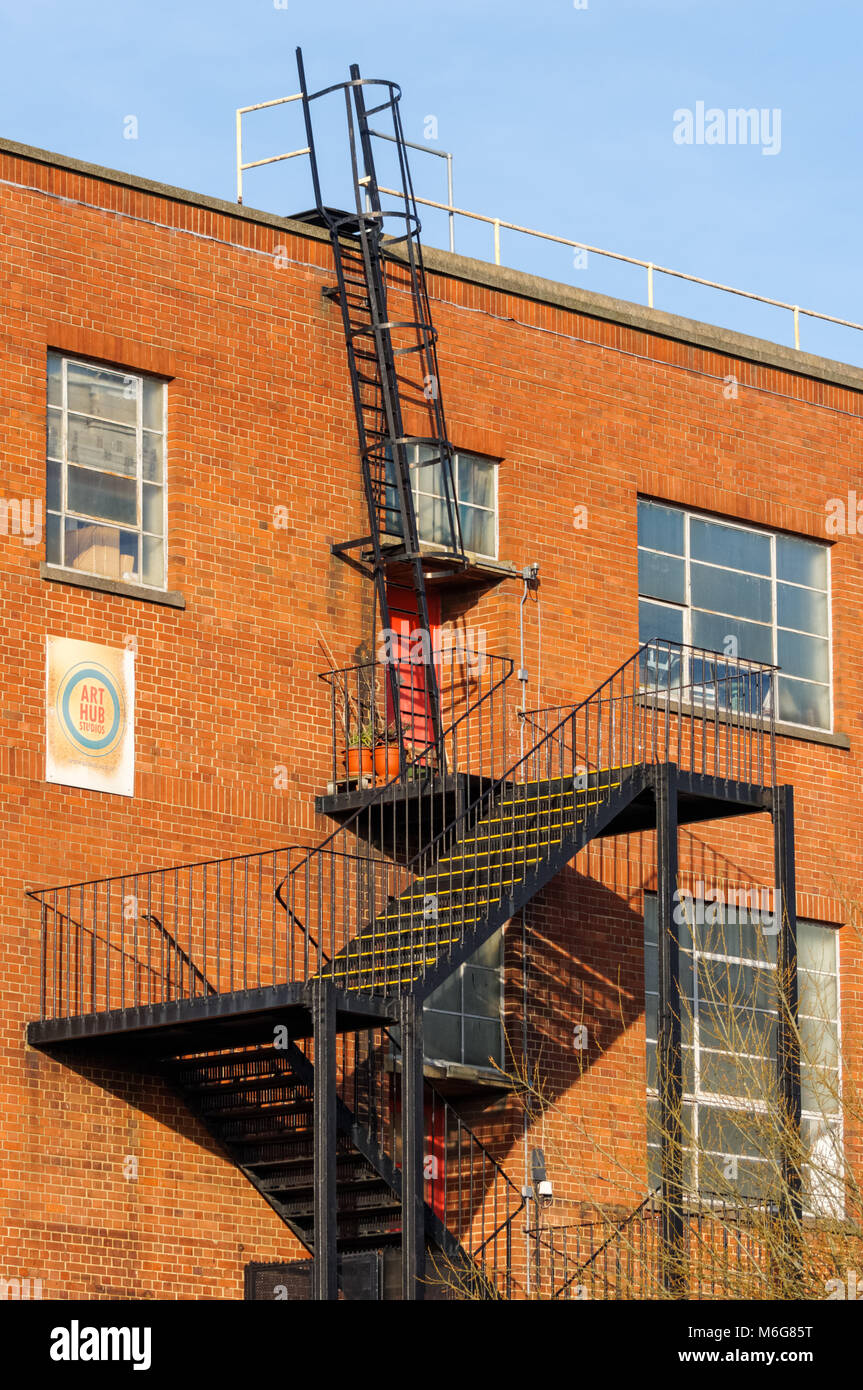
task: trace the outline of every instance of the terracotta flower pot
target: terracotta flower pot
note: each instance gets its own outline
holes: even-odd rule
[[[389,744],[376,747],[374,751],[374,767],[377,778],[384,781],[388,781],[398,775],[400,765],[399,750],[398,745]]]
[[[345,759],[345,769],[348,779],[356,779],[363,775],[370,775],[374,767],[374,757],[373,750],[367,747],[350,747],[346,750]]]

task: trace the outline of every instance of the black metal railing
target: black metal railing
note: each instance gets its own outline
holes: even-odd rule
[[[40,1014],[44,1020],[196,998],[293,979],[310,957],[305,935],[296,928],[285,931],[285,917],[275,893],[293,861],[305,855],[306,847],[290,846],[278,850],[122,875],[28,893],[40,904],[41,926]]]
[[[661,639],[648,641],[575,710],[568,704],[520,712],[534,742],[547,736],[569,715],[573,718],[572,741],[585,770],[597,767],[625,767],[644,763],[675,762],[680,770],[763,787],[775,786],[775,722],[776,666]]]
[[[622,1217],[596,1214],[586,1221],[564,1225],[535,1226],[527,1231],[535,1297],[547,1299],[657,1300],[672,1297],[693,1300],[770,1300],[780,1297],[826,1297],[827,1280],[846,1275],[863,1253],[863,1234],[835,1222],[808,1220],[791,1246],[780,1222],[778,1205],[757,1199],[690,1198],[683,1209],[682,1285],[670,1291],[663,1281],[662,1205],[658,1191],[654,1191],[635,1209]]]
[[[506,707],[506,683],[514,668],[511,659],[473,648],[471,635],[440,633],[434,659],[443,734],[441,744],[435,741],[426,677],[425,633],[417,632],[411,639],[394,635],[390,639],[394,647],[388,659],[325,672],[320,676],[330,688],[331,789],[377,788],[393,781],[419,783],[433,776],[439,786],[441,779],[456,779],[460,773],[491,777],[504,769],[512,723]]]
[[[643,646],[584,701],[575,707],[531,712],[532,747],[499,778],[483,786],[474,800],[409,860],[404,883],[418,882],[422,890],[393,904],[387,915],[404,975],[415,979],[479,928],[486,914],[522,893],[527,880],[540,877],[544,864],[579,836],[584,840],[612,802],[625,795],[626,781],[645,763],[674,762],[684,770],[765,787],[775,781],[775,743],[771,693],[774,668],[658,640]],[[395,956],[385,949],[369,965],[369,979],[387,982]],[[367,875],[390,874],[393,866],[369,865]],[[403,943],[407,938],[413,943],[406,959]]]
[[[169,1002],[312,978],[332,959],[363,922],[373,920],[407,884],[406,870],[388,856],[405,857],[405,847],[433,837],[473,786],[491,781],[505,767],[508,723],[503,695],[514,666],[508,658],[486,656],[483,671],[463,678],[461,696],[455,697],[460,678],[453,676],[452,718],[445,731],[445,745],[460,773],[437,767],[434,742],[415,746],[415,776],[406,781],[398,773],[379,785],[371,805],[355,813],[315,851],[298,845],[110,877],[30,892],[41,913],[41,1018],[52,1019]],[[357,853],[358,833],[374,843]],[[434,796],[418,796],[420,781]]]
[[[538,1299],[559,1299],[611,1296],[605,1290],[626,1290],[628,1297],[655,1297],[659,1288],[659,1264],[661,1225],[656,1219],[658,1194],[652,1193],[633,1210],[619,1217],[596,1215],[585,1221],[566,1224],[538,1224],[526,1230],[531,1276],[531,1294]]]
[[[418,785],[395,776],[316,848],[294,846],[32,892],[42,911],[42,1017],[55,1018],[246,989],[328,975],[350,989],[389,994],[416,981],[480,930],[563,845],[590,834],[590,826],[622,792],[633,769],[646,762],[675,761],[682,768],[734,781],[769,785],[775,777],[772,668],[658,640],[644,645],[588,698],[573,708],[528,713],[535,743],[517,762],[507,750],[511,729],[503,701],[512,663],[499,658],[448,727],[445,743],[456,751],[457,774],[444,771],[419,757]]]

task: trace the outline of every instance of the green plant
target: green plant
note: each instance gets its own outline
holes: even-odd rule
[[[347,738],[347,748],[373,748],[378,741],[374,721],[370,721],[364,724],[352,726],[348,731]]]

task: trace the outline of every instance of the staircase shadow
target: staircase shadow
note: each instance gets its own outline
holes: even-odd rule
[[[123,1104],[157,1122],[212,1156],[222,1158],[234,1165],[225,1148],[209,1134],[205,1127],[186,1105],[181,1095],[153,1070],[147,1060],[118,1054],[115,1049],[110,1060],[99,1051],[85,1052],[77,1047],[71,1048],[53,1047],[38,1049],[47,1057]]]
[[[506,1055],[502,1071],[512,1088],[506,1093],[460,1096],[452,1103],[506,1171],[521,1173],[524,1112],[527,1107],[533,1126],[544,1108],[559,1107],[572,1114],[573,1132],[582,1124],[577,1091],[602,1064],[626,1068],[638,1114],[644,1114],[647,1079],[646,1055],[642,1041],[637,1058],[620,1044],[645,1013],[645,971],[643,893],[656,890],[656,864],[653,836],[649,831],[619,840],[613,837],[589,845],[576,862],[571,862],[528,904],[525,962],[520,917],[507,926],[505,985]],[[680,886],[692,888],[699,882],[713,886],[772,883],[763,866],[772,847],[772,825],[766,816],[760,822],[751,865],[741,864],[684,826],[680,830]],[[523,969],[527,965],[527,1068],[522,1061],[524,1009]],[[585,1047],[576,1049],[574,1029],[586,1029]],[[528,1079],[542,1094],[534,1100],[525,1092]],[[643,1195],[636,1181],[631,1192],[636,1201]]]

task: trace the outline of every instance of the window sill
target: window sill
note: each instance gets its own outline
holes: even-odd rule
[[[164,591],[125,581],[114,580],[52,565],[42,561],[40,565],[40,577],[50,582],[68,584],[79,587],[185,610],[186,604],[184,596],[176,591]]]
[[[501,1070],[491,1067],[483,1067],[451,1062],[438,1061],[427,1057],[424,1061],[424,1075],[429,1079],[440,1082],[455,1083],[469,1090],[478,1089],[515,1090],[515,1081]]]
[[[434,543],[420,540],[419,549],[425,569],[425,577],[436,585],[452,583],[485,583],[520,577],[521,571],[513,563],[486,556],[467,550],[463,551],[463,558]],[[401,542],[382,546],[385,561],[394,567],[407,564]],[[370,563],[373,557],[371,551],[365,551],[362,557]]]
[[[512,563],[465,549],[463,553],[469,569],[509,577],[520,573]],[[439,560],[453,562],[452,553],[436,543],[420,540],[419,547],[422,558],[430,561]]]
[[[775,725],[775,732],[777,737],[784,737],[849,750],[851,746],[849,736],[843,733],[811,729],[792,724],[788,724],[777,721]]]
[[[490,1066],[484,1067],[432,1059],[424,1057],[423,1073],[425,1078],[436,1083],[442,1093],[449,1094],[471,1095],[484,1091],[504,1092],[516,1089],[516,1082],[503,1071]],[[401,1072],[401,1056],[388,1056],[385,1061],[385,1070],[397,1073]]]

